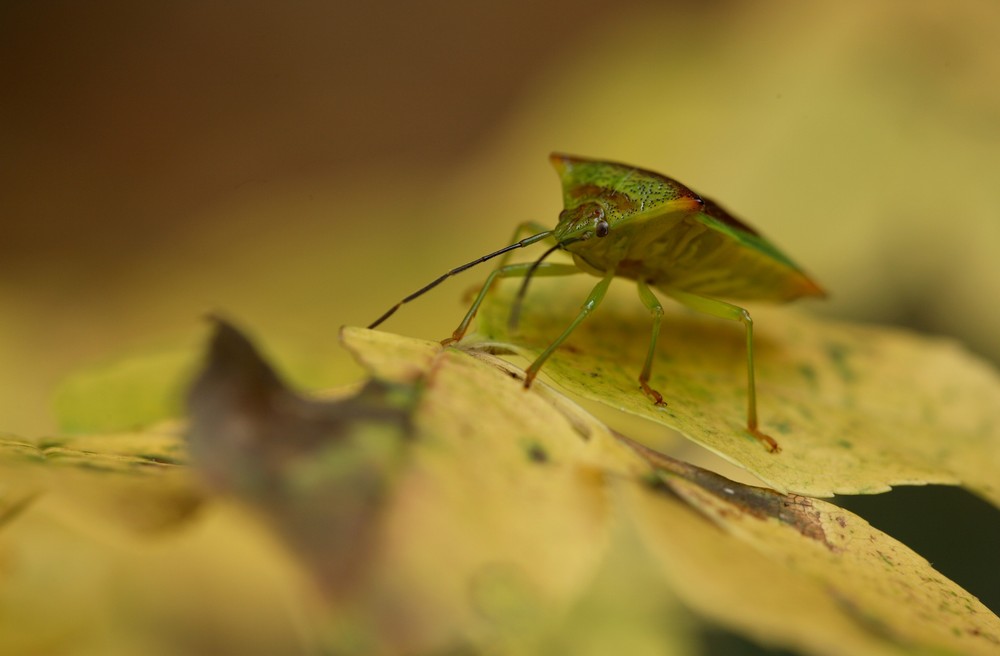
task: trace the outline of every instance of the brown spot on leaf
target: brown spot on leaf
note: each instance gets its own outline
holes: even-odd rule
[[[531,442],[525,445],[525,450],[528,457],[533,463],[544,464],[549,462],[549,457],[548,453],[542,445],[536,442]]]

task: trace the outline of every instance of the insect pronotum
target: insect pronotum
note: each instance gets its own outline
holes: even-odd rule
[[[518,226],[509,245],[449,271],[397,303],[368,327],[376,328],[404,304],[424,294],[448,278],[492,258],[501,257],[499,265],[492,271],[459,326],[443,344],[461,340],[496,278],[521,277],[525,278],[511,309],[510,322],[516,324],[527,285],[532,275],[557,276],[586,272],[601,278],[572,322],[526,369],[524,386],[528,388],[545,362],[602,300],[613,278],[631,278],[637,283],[640,300],[652,315],[652,334],[638,382],[641,389],[656,405],[664,405],[663,397],[649,383],[663,309],[651,286],[696,311],[741,322],[745,326],[747,359],[747,431],[774,452],[781,450],[777,442],[758,427],[753,350],[753,323],[748,311],[727,301],[752,300],[783,302],[806,296],[823,297],[826,293],[784,254],[752,228],[731,215],[718,204],[666,176],[632,166],[556,153],[549,156],[561,179],[565,207],[554,230],[530,221]],[[506,264],[510,252],[543,241],[553,242],[553,246],[534,262]],[[571,253],[574,264],[543,262],[555,249]]]

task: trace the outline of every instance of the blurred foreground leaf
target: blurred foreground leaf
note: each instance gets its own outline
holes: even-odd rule
[[[54,407],[61,431],[65,433],[95,433],[127,431],[178,416],[182,413],[182,383],[191,376],[197,365],[197,351],[193,344],[174,348],[135,354],[74,372],[59,385],[54,400]]]
[[[185,447],[179,425],[173,423],[150,428],[140,432],[99,436],[79,436],[32,441],[10,437],[0,438],[0,465],[6,499],[44,499],[50,511],[55,511],[77,523],[89,524],[94,531],[122,528],[139,532],[155,532],[170,528],[191,517],[200,505],[203,494],[200,485],[186,465]]]
[[[140,631],[142,614],[134,603],[124,603],[136,581],[145,576],[148,585],[152,571],[131,569],[133,555],[140,551],[155,558],[157,551],[149,546],[163,546],[195,524],[204,502],[204,488],[186,464],[185,445],[177,422],[127,434],[27,440],[8,435],[0,438],[0,622],[0,654],[107,654],[152,653],[146,640],[132,641]],[[158,604],[171,597],[162,587],[154,584],[145,586],[142,604]],[[122,624],[123,616],[132,618],[132,625]]]
[[[372,376],[354,392],[329,400],[308,399],[291,391],[246,338],[228,324],[217,326],[208,361],[190,395],[190,470],[176,424],[128,434],[33,441],[0,439],[0,556],[5,564],[0,589],[0,650],[6,653],[161,653],[516,654],[698,654],[704,632],[722,628],[760,644],[811,654],[995,653],[1000,645],[1000,619],[909,549],[847,511],[818,500],[742,485],[657,453],[617,434],[542,382],[525,392],[516,367],[492,355],[362,329],[344,329],[342,341]],[[229,499],[237,500],[279,536],[325,599],[321,616],[268,549],[266,536],[236,522]],[[76,529],[73,533],[41,520],[49,515]],[[286,606],[300,609],[289,633]],[[218,496],[197,484],[196,472]]]
[[[541,373],[571,392],[674,428],[698,443],[752,472],[775,489],[813,496],[884,492],[892,485],[938,483],[962,485],[1000,506],[1000,375],[952,341],[917,336],[904,331],[812,318],[786,308],[751,309],[755,322],[758,399],[762,429],[778,440],[783,452],[771,455],[745,433],[746,380],[744,335],[741,325],[684,311],[667,304],[651,385],[660,391],[669,405],[657,408],[640,392],[637,380],[649,339],[650,316],[621,283],[544,366]],[[478,331],[461,343],[466,348],[515,353],[532,360],[568,325],[594,280],[582,275],[574,282],[538,280],[527,298],[518,334],[508,334],[507,314],[514,285],[500,285],[480,309]]]
[[[188,442],[202,473],[216,490],[238,496],[261,510],[311,565],[317,580],[331,597],[355,594],[377,539],[374,520],[389,497],[411,428],[410,412],[415,391],[407,387],[372,381],[351,398],[326,402],[302,398],[289,390],[241,332],[221,321],[210,345],[207,365],[190,392],[191,423]]]
[[[717,624],[763,643],[814,653],[910,654],[913,650],[991,654],[1000,644],[1000,620],[969,594],[937,573],[924,559],[848,512],[824,502],[743,486],[653,452],[613,432],[541,383],[526,393],[511,365],[491,356],[367,330],[344,329],[343,340],[374,378],[357,396],[330,402],[307,400],[289,392],[238,333],[223,325],[214,340],[210,362],[193,395],[192,443],[216,481],[221,463],[240,463],[223,476],[224,488],[257,508],[297,551],[330,597],[333,611],[327,637],[339,653],[439,653],[443,650],[500,653],[602,653],[594,648],[625,638],[635,653],[696,653],[699,630]],[[329,563],[350,553],[350,576]]]

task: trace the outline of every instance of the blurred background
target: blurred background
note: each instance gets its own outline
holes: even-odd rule
[[[187,355],[203,336],[205,312],[221,311],[258,335],[299,385],[314,388],[355,380],[361,374],[337,346],[337,329],[344,324],[365,325],[402,297],[449,268],[505,245],[518,221],[554,223],[562,197],[546,156],[553,150],[623,161],[665,173],[715,198],[770,237],[832,292],[829,302],[804,304],[805,311],[953,336],[979,354],[1000,362],[1000,55],[1000,5],[969,0],[900,3],[680,2],[570,0],[395,3],[135,2],[101,0],[94,2],[1,3],[0,12],[0,430],[35,437],[57,430],[51,399],[69,372],[135,354]],[[444,285],[394,317],[385,329],[428,338],[448,336],[464,310],[460,294],[482,278],[473,273]],[[949,537],[954,529],[928,522],[927,530]]]
[[[505,244],[517,221],[553,223],[560,208],[559,184],[546,158],[552,150],[625,161],[666,173],[718,199],[775,241],[832,291],[830,302],[811,304],[810,311],[956,336],[978,353],[1000,360],[1000,90],[1000,7],[978,2],[854,3],[815,7],[793,2],[518,2],[338,3],[103,2],[2,3],[0,14],[0,428],[32,436],[54,430],[51,394],[66,372],[123,355],[196,343],[207,311],[221,311],[266,338],[303,386],[327,385],[359,376],[335,342],[340,324],[363,324],[440,272]],[[448,334],[463,311],[459,296],[481,278],[472,272],[394,316],[386,329],[435,339]]]

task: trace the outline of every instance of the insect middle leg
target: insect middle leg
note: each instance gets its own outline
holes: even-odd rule
[[[616,273],[611,268],[593,289],[583,304],[579,313],[561,335],[544,350],[529,367],[526,371],[524,386],[528,388],[545,362],[555,351],[572,333],[586,317],[596,309],[603,299]]]
[[[471,306],[462,321],[450,337],[442,341],[442,345],[447,345],[458,341],[465,335],[471,322],[475,316],[486,295],[497,278],[518,277],[524,277],[532,268],[535,263],[527,262],[503,266],[492,271],[479,291]],[[558,263],[543,263],[535,269],[535,276],[562,276],[583,273],[583,271],[574,265]]]
[[[747,358],[748,393],[747,430],[751,435],[765,444],[771,452],[780,452],[780,447],[776,441],[758,428],[753,351],[753,322],[751,316],[745,309],[726,302],[672,289],[665,289],[666,293],[684,305],[697,311],[722,318],[740,321],[745,325]]]
[[[666,406],[661,394],[656,390],[650,387],[648,383],[651,373],[651,369],[663,315],[663,308],[659,301],[649,288],[648,284],[640,279],[638,283],[638,290],[641,301],[651,313],[653,318],[652,333],[644,365],[639,378],[640,387],[646,395],[650,397],[657,406]]]

